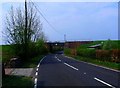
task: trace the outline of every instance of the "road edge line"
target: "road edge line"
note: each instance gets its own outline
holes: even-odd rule
[[[92,65],[94,66],[103,68],[109,70],[116,72],[119,72],[120,74],[120,71],[118,70],[117,70],[110,68],[98,65],[88,62],[82,61],[77,60],[71,57],[67,56],[63,55],[68,58],[76,61],[81,62]]]
[[[38,71],[39,66],[40,68],[41,63],[46,56],[44,56],[39,62],[36,68],[34,81],[34,88],[37,88],[37,81]]]
[[[46,58],[46,56],[45,56],[40,60],[39,65],[39,67],[44,58]]]

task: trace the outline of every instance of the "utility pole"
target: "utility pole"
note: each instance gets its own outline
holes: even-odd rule
[[[25,0],[25,44],[27,41],[27,0]]]
[[[25,29],[24,34],[24,38],[25,46],[24,44],[25,50],[25,56],[27,59],[27,54],[28,44],[27,40],[28,42],[27,37],[27,26],[28,22],[27,13],[27,0],[25,0]]]
[[[66,34],[64,34],[64,40],[66,43]]]

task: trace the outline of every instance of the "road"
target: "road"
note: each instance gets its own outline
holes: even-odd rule
[[[118,72],[114,71],[99,67],[93,65],[78,61],[71,59],[70,58],[60,54],[49,54],[43,59],[37,67],[38,67],[36,71],[35,86],[35,87],[39,88],[49,86],[80,86],[78,87],[87,86],[98,86],[107,88],[120,88],[120,82],[119,78],[120,72]]]

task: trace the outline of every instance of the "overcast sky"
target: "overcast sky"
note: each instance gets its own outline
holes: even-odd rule
[[[57,31],[53,30],[42,17],[41,15],[40,17],[41,21],[43,24],[43,30],[49,41],[63,41],[64,39],[64,34],[66,34],[66,38],[68,41],[73,40],[95,40],[101,40],[114,39],[118,39],[118,3],[116,2],[34,2],[38,9],[42,12],[45,17],[50,23]],[[2,22],[4,26],[5,18],[6,14],[9,12],[11,5],[15,8],[21,7],[22,8],[24,7],[24,3],[19,3],[21,2],[15,3],[8,3],[8,2],[2,4]]]

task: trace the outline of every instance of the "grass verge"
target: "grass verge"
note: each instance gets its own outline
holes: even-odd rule
[[[11,45],[0,45],[1,50],[0,54],[1,52],[2,57],[2,61],[5,62],[9,61],[11,58],[15,56],[13,51]]]
[[[3,78],[2,83],[2,88],[33,88],[34,86],[34,81],[33,83],[32,78],[28,77],[25,77],[21,76],[23,77],[19,76],[13,76],[7,75]]]
[[[120,70],[120,63],[110,62],[97,60],[97,59],[90,58],[86,57],[77,56],[73,57],[78,60],[87,62],[91,63],[102,66],[110,68],[117,70]]]
[[[36,57],[29,59],[31,60],[28,60],[22,64],[22,67],[25,68],[33,68],[37,66],[39,62],[45,55],[41,55]]]

